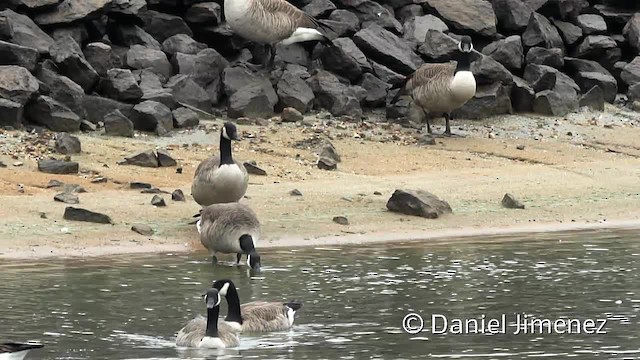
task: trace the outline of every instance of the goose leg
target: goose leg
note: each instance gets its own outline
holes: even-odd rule
[[[272,71],[274,67],[275,53],[275,49],[271,44],[267,45],[269,49],[269,54],[268,62],[266,68],[268,71]]]
[[[432,132],[429,121],[427,114],[423,109],[423,116],[427,124],[427,130],[428,134],[432,134]]]
[[[452,136],[450,125],[450,119],[451,117],[449,113],[445,113],[445,123],[446,121],[444,136]]]
[[[236,265],[239,265],[242,257],[242,253],[237,253],[237,261]]]
[[[213,254],[212,257],[212,264],[215,265],[218,261],[218,260],[215,254]]]

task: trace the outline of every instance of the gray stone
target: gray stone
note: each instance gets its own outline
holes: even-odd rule
[[[198,42],[192,39],[189,35],[183,34],[177,34],[166,39],[162,44],[162,50],[170,56],[172,56],[177,53],[189,54],[194,55],[207,48],[206,44]]]
[[[171,90],[174,100],[179,103],[192,106],[209,113],[212,111],[210,94],[192,79],[190,75],[176,75],[167,82],[166,87]]]
[[[533,112],[533,104],[535,97],[535,93],[530,85],[524,79],[514,76],[514,83],[512,87],[511,96],[511,100],[514,111],[519,112]]]
[[[421,190],[404,190],[396,189],[386,204],[387,210],[413,216],[418,216],[433,219],[441,217],[442,215],[452,213],[452,209],[448,203],[429,192]]]
[[[279,99],[279,106],[283,108],[291,107],[302,113],[306,113],[312,107],[315,96],[312,90],[305,81],[292,71],[288,69],[285,70],[277,84],[277,95]]]
[[[289,194],[292,196],[302,196],[302,194],[298,189],[294,189],[289,192]]]
[[[152,236],[154,233],[153,229],[149,226],[144,224],[133,224],[131,228],[132,231],[144,236]]]
[[[62,193],[56,194],[54,197],[54,201],[70,204],[79,204],[79,198],[77,195],[70,193],[64,192]]]
[[[278,102],[278,97],[272,87],[271,82],[264,74],[256,73],[248,69],[242,65],[225,68],[222,74],[222,79],[224,92],[227,96],[231,97],[235,92],[248,85],[256,84],[265,88],[270,103],[274,104]]]
[[[51,58],[55,63],[63,74],[82,87],[86,91],[90,91],[99,80],[99,75],[87,61],[78,44],[68,36],[57,39],[50,49]]]
[[[0,98],[0,127],[9,126],[15,128],[20,128],[22,124],[24,112],[24,107],[20,104],[10,100]]]
[[[316,152],[320,158],[326,158],[330,159],[336,163],[342,162],[341,161],[341,157],[332,143],[328,141],[325,141],[316,151]]]
[[[177,189],[173,191],[171,195],[173,201],[186,201],[185,196],[182,190],[178,189]]]
[[[636,56],[632,61],[623,67],[621,74],[621,79],[629,86],[635,85],[635,84],[640,82],[640,56]],[[1,83],[1,76],[0,81]]]
[[[526,207],[521,202],[512,195],[508,193],[506,193],[501,201],[502,206],[506,208],[513,209],[523,209]]]
[[[337,163],[332,159],[324,157],[320,157],[317,162],[317,167],[322,170],[327,170],[329,171],[337,169]]]
[[[425,0],[424,2],[427,7],[432,9],[452,28],[460,32],[470,32],[489,37],[497,35],[496,24],[497,20],[494,11],[490,2],[473,0],[444,1],[440,0]]]
[[[413,72],[423,63],[418,55],[414,53],[411,47],[407,42],[376,24],[373,24],[368,27],[357,32],[353,38],[354,43],[360,48],[367,57],[383,65],[396,72],[406,74]]]
[[[147,4],[146,0],[113,0],[109,8],[109,16],[117,21],[121,23],[140,22],[142,18],[142,14],[147,10]]]
[[[386,83],[393,85],[402,83],[405,78],[406,77],[395,72],[388,68],[373,61],[370,61],[371,67],[372,65],[373,73],[378,78]]]
[[[605,105],[604,93],[601,88],[597,85],[594,86],[579,98],[579,107],[586,107],[592,110],[599,111],[604,111]]]
[[[349,221],[347,217],[343,216],[336,216],[334,217],[333,217],[332,221],[340,225],[347,226],[349,225]]]
[[[118,56],[113,53],[111,46],[108,45],[101,42],[95,42],[87,45],[83,51],[85,58],[98,74],[103,77],[107,77],[107,71],[111,69],[122,67],[122,64]]]
[[[547,65],[559,69],[564,66],[564,61],[562,49],[556,48],[552,48],[550,49],[538,47],[532,47],[528,52],[526,58],[526,63],[529,64]]]
[[[454,118],[475,119],[483,119],[494,115],[509,114],[513,111],[510,97],[511,87],[500,83],[495,83],[490,85],[484,85],[478,86],[475,96],[466,103],[460,108],[454,111],[452,115]]]
[[[134,25],[119,24],[115,23],[110,23],[108,29],[109,37],[114,43],[122,46],[129,47],[136,45],[140,45],[146,48],[157,50],[161,50],[161,44],[153,36],[138,26]]]
[[[352,81],[359,79],[363,72],[363,67],[367,67],[371,69],[366,57],[356,46],[351,39],[345,38],[334,39],[334,45],[336,46],[326,48],[321,55],[322,63],[325,69]]]
[[[67,77],[60,75],[44,67],[41,67],[36,75],[38,79],[49,88],[48,96],[66,106],[82,119],[86,116],[83,104],[83,100],[85,95],[84,91],[81,86],[77,84]]]
[[[154,151],[152,150],[148,150],[125,158],[125,164],[138,166],[145,167],[149,167],[154,168],[159,166],[158,159]]]
[[[85,95],[83,101],[83,107],[85,108],[86,116],[86,120],[90,121],[91,123],[96,124],[103,121],[106,115],[116,110],[121,111],[127,118],[132,118],[134,114],[133,109],[133,105],[102,97],[90,95]]]
[[[146,48],[140,45],[133,45],[126,54],[126,65],[133,69],[148,69],[155,73],[160,75],[167,79],[171,76],[172,72],[171,65],[163,51]]]
[[[522,42],[525,47],[533,47],[537,46],[547,48],[559,48],[564,49],[564,44],[557,29],[544,16],[537,13],[533,13],[525,31],[522,35]]]
[[[471,66],[471,70],[475,77],[477,85],[490,84],[498,82],[506,84],[510,84],[513,82],[513,78],[510,72],[501,64],[490,57],[482,55],[477,60],[472,62]]]
[[[631,47],[636,51],[636,54],[640,53],[640,12],[634,14],[625,26],[623,30],[623,34],[625,38],[628,42]]]
[[[52,131],[67,132],[75,132],[79,130],[80,126],[80,120],[79,116],[69,109],[69,108],[50,97],[40,95],[36,100],[29,103],[26,107],[26,116],[31,122],[45,126]]]
[[[38,160],[38,169],[40,172],[52,174],[77,174],[79,170],[79,166],[78,162],[49,159]]]
[[[32,72],[35,70],[39,57],[39,53],[37,49],[25,47],[0,40],[0,65],[15,65],[23,67]]]
[[[76,24],[72,25],[68,25],[63,27],[57,27],[50,33],[54,41],[67,36],[71,37],[78,45],[84,44],[88,40],[89,36],[86,26],[83,24]]]
[[[581,28],[571,23],[558,20],[554,19],[553,22],[556,27],[559,31],[559,33],[567,46],[572,46],[578,42],[582,37],[583,33]]]
[[[599,72],[586,72],[580,71],[573,77],[583,93],[585,93],[595,86],[598,86],[603,95],[606,102],[613,103],[618,92],[617,82],[613,76]]]
[[[448,26],[444,22],[434,15],[429,14],[422,16],[417,16],[406,21],[403,25],[404,31],[403,38],[408,41],[414,43],[416,47],[422,44],[425,40],[427,32],[429,29],[445,32],[449,30]]]
[[[50,46],[53,42],[52,38],[38,27],[29,17],[22,14],[19,14],[9,9],[0,12],[0,17],[4,17],[11,28],[11,37],[5,37],[3,40],[29,48],[37,49],[40,54],[48,54]]]
[[[110,217],[104,214],[95,212],[80,208],[66,207],[64,213],[63,217],[65,220],[76,221],[88,222],[104,224],[113,224],[113,223]]]
[[[585,35],[605,34],[607,31],[607,25],[605,21],[602,16],[594,14],[583,14],[577,16],[576,20],[576,24],[580,27]]]
[[[112,2],[112,0],[87,0],[83,1],[73,0],[63,0],[60,4],[51,11],[39,14],[35,16],[34,20],[39,26],[48,25],[68,24],[76,21],[94,18],[103,11],[104,8]]]
[[[218,3],[212,2],[205,2],[199,3],[193,5],[188,9],[184,15],[184,18],[187,22],[195,24],[205,24],[208,26],[214,26],[222,23],[222,11],[221,7]]]
[[[517,35],[513,35],[501,40],[498,40],[490,44],[483,48],[482,53],[489,56],[503,65],[510,70],[519,70],[522,68],[524,60],[524,50],[522,44],[521,37]]]
[[[307,82],[313,91],[316,97],[315,102],[315,106],[329,110],[333,116],[347,115],[355,117],[362,117],[362,110],[360,106],[360,101],[354,96],[348,93],[348,87],[340,82],[333,74],[325,71],[318,71],[315,75],[310,78]]]
[[[617,48],[617,43],[611,37],[602,35],[589,35],[584,38],[579,44],[575,52],[575,57],[582,58],[588,58],[595,59],[604,55],[607,50],[613,49]]]
[[[144,30],[153,36],[157,41],[162,42],[173,35],[180,34],[185,34],[193,37],[193,32],[182,18],[178,16],[163,13],[151,10],[150,10],[145,13],[145,23]]]
[[[102,93],[106,96],[116,100],[125,101],[136,101],[143,97],[143,93],[131,71],[127,69],[110,69],[107,73],[107,77],[101,80],[100,87]]]
[[[24,106],[37,92],[40,87],[37,80],[26,68],[10,65],[8,66],[0,66],[0,97],[17,103]]]
[[[227,114],[230,118],[235,119],[241,117],[257,118],[258,117],[264,118],[272,116],[274,113],[274,107],[275,103],[270,100],[269,93],[273,91],[273,89],[270,84],[268,86],[264,84],[257,83],[247,85],[234,92],[229,99],[229,105]]]
[[[336,6],[329,0],[312,0],[306,5],[302,9],[305,13],[315,18],[324,17],[326,16],[334,10],[336,10]]]
[[[337,9],[330,14],[329,19],[346,25],[345,35],[351,36],[360,29],[360,21],[356,15],[349,11],[344,9]]]
[[[576,110],[579,105],[576,92],[564,91],[545,90],[536,94],[534,102],[533,109],[536,113],[547,115],[560,116],[564,116],[571,112]]]
[[[172,111],[173,116],[174,120],[174,127],[179,128],[189,128],[197,126],[199,123],[199,117],[197,113],[189,109],[184,107],[180,107]]]
[[[292,107],[285,107],[282,111],[281,118],[283,122],[294,122],[301,121],[305,118],[304,117],[301,112],[296,109]]]
[[[91,122],[87,120],[81,120],[80,126],[80,130],[84,132],[90,132],[97,131],[97,126]]]
[[[173,116],[170,109],[164,105],[160,103],[152,101],[145,101],[134,106],[133,110],[135,114],[132,119],[135,129],[145,131],[153,131],[162,136],[173,130]]]
[[[105,135],[113,136],[132,137],[134,136],[134,127],[133,122],[120,111],[117,109],[112,112],[105,115],[104,120]]]
[[[81,153],[81,144],[80,140],[76,137],[68,134],[69,133],[57,133],[55,143],[55,148],[58,153],[65,154],[76,154]]]
[[[266,176],[268,172],[256,165],[255,161],[250,161],[252,162],[244,162],[244,166],[248,173],[252,175],[262,176]]]
[[[159,195],[154,195],[151,201],[151,203],[153,206],[160,207],[165,207],[166,205],[166,204],[163,198]]]
[[[387,96],[387,92],[391,85],[379,79],[371,73],[366,73],[362,75],[362,80],[360,86],[366,90],[366,96],[364,100],[364,104],[370,107],[380,107],[385,105],[385,101]]]
[[[424,55],[428,59],[435,62],[446,62],[453,58],[457,54],[459,53],[458,47],[458,43],[452,38],[439,31],[431,29],[427,31],[425,41],[418,48],[418,52]]]
[[[498,26],[510,32],[522,32],[527,27],[530,17],[534,10],[525,2],[521,0],[493,0],[492,3],[497,20]]]
[[[402,25],[395,19],[393,10],[388,9],[376,2],[368,0],[357,0],[359,1],[354,1],[349,4],[348,8],[353,9],[353,13],[357,16],[361,23],[363,29],[371,25],[377,25],[385,29],[391,30],[396,33],[402,33]]]
[[[160,167],[172,167],[177,166],[177,162],[176,161],[167,151],[160,149],[156,150],[157,154],[158,162]]]
[[[229,65],[228,61],[219,53],[213,49],[205,49],[194,55],[176,53],[172,58],[171,62],[176,72],[182,75],[188,75],[202,88],[209,94],[210,103],[218,104],[222,93],[222,76],[223,72]]]

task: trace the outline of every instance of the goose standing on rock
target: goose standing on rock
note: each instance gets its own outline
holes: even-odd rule
[[[243,164],[236,161],[232,158],[232,148],[231,144],[232,140],[240,140],[238,135],[236,126],[231,122],[226,122],[223,126],[221,131],[219,147],[220,155],[210,157],[200,163],[195,172],[191,190],[192,195],[195,201],[200,205],[204,207],[212,204],[221,203],[237,202],[243,197],[246,192],[248,185],[248,174]]]
[[[460,52],[456,63],[428,63],[423,65],[410,75],[405,78],[403,83],[395,85],[392,89],[404,86],[404,90],[400,90],[392,102],[396,101],[399,96],[406,91],[410,92],[414,102],[422,111],[424,115],[428,113],[444,113],[446,124],[445,136],[451,136],[450,121],[452,111],[462,106],[476,94],[476,82],[473,74],[470,70],[470,56],[473,50],[473,45],[469,36],[463,36],[457,46]],[[427,120],[427,133],[432,133],[428,118]]]
[[[239,345],[239,339],[238,332],[228,325],[223,322],[218,323],[219,307],[221,300],[218,289],[210,288],[203,297],[207,307],[207,318],[200,315],[190,321],[178,332],[176,340],[176,345],[180,347],[207,348],[221,349],[235,347]]]
[[[0,343],[0,360],[20,360],[24,359],[29,352],[34,349],[43,348],[45,345],[34,343],[26,343],[8,342]]]
[[[290,301],[285,303],[279,302],[254,301],[240,305],[240,302],[236,287],[231,280],[218,280],[213,283],[212,287],[218,290],[220,295],[226,298],[228,305],[228,314],[224,321],[236,330],[246,333],[278,331],[287,330],[293,326],[295,313],[302,307],[302,303],[295,301]]]
[[[260,270],[260,255],[257,253],[256,246],[261,234],[261,225],[255,213],[246,205],[238,203],[225,203],[223,204],[214,204],[206,207],[201,211],[200,218],[196,223],[196,226],[200,235],[200,241],[209,251],[212,256],[213,263],[217,260],[215,254],[216,252],[237,254],[237,262],[240,262],[242,254],[247,254],[247,264],[252,270]]]
[[[295,43],[310,41],[320,41],[329,46],[333,46],[332,42],[325,36],[318,21],[285,0],[224,0],[224,12],[226,20],[233,32],[250,41],[265,44],[270,54],[267,64],[262,64],[269,70],[273,69],[275,54],[275,48],[276,44],[289,45]]]

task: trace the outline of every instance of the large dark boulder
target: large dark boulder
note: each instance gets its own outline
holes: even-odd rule
[[[121,46],[130,47],[134,45],[141,45],[147,48],[157,50],[161,50],[161,45],[155,38],[137,25],[133,25],[110,23],[108,27],[109,38],[113,41],[113,43]]]
[[[519,0],[493,0],[492,3],[495,14],[497,18],[497,23],[500,28],[505,30],[508,32],[522,32],[527,27],[530,17],[534,10],[525,1]]]
[[[22,124],[24,113],[24,106],[16,102],[6,99],[0,98],[0,127],[9,126],[15,128],[19,128]]]
[[[78,115],[71,111],[69,108],[50,97],[41,95],[34,101],[26,105],[26,117],[32,122],[46,127],[53,131],[66,132],[75,132],[79,130],[81,120]]]
[[[86,120],[90,121],[91,123],[96,124],[103,121],[105,116],[115,110],[121,111],[127,118],[132,118],[133,112],[133,104],[128,104],[111,99],[103,97],[91,95],[85,95],[83,99],[83,106],[85,110]]]
[[[530,19],[526,29],[522,36],[523,45],[527,47],[532,47],[536,46],[548,48],[559,48],[564,49],[564,45],[561,37],[558,31],[548,19],[537,13],[533,13]]]
[[[498,40],[490,44],[483,48],[482,53],[489,56],[503,65],[510,70],[519,70],[522,68],[524,60],[524,52],[520,35],[513,35],[501,40]]]
[[[270,100],[270,95],[273,89],[269,83],[269,85],[262,83],[251,83],[237,90],[230,96],[227,114],[230,118],[247,117],[252,118],[261,117],[263,118],[272,116],[274,113],[274,107],[276,103]]]
[[[77,21],[88,20],[98,17],[113,0],[85,0],[81,1],[77,0],[63,0],[60,4],[51,10],[37,15],[34,17],[34,21],[40,26],[47,25],[54,25],[69,24]]]
[[[187,75],[209,94],[209,101],[216,105],[220,100],[222,89],[222,72],[229,64],[227,60],[219,53],[213,49],[204,49],[195,55],[176,53],[172,58],[171,62],[176,73],[183,75]]]
[[[606,34],[607,30],[607,25],[605,21],[602,16],[595,14],[583,14],[576,17],[576,24],[583,30],[583,34],[587,35]]]
[[[552,48],[550,49],[538,47],[533,47],[527,52],[526,59],[526,63],[529,64],[545,65],[553,67],[559,69],[564,66],[564,60],[563,53],[562,49],[556,48]]]
[[[533,111],[533,105],[535,97],[535,93],[529,83],[523,79],[516,76],[513,77],[514,81],[511,91],[511,101],[514,112],[529,112]]]
[[[190,75],[175,75],[165,84],[166,88],[171,90],[173,96],[173,100],[179,104],[186,104],[192,106],[209,113],[212,111],[210,95],[197,83],[192,79]]]
[[[122,63],[119,57],[113,52],[112,47],[107,44],[100,42],[95,42],[87,45],[83,51],[84,56],[87,61],[101,77],[106,77],[108,70],[121,67]]]
[[[408,215],[417,216],[433,219],[441,217],[442,215],[452,213],[451,206],[445,201],[440,199],[432,193],[421,190],[404,190],[396,189],[388,201],[386,206],[389,211],[396,212]]]
[[[126,69],[112,69],[107,72],[107,76],[100,83],[101,92],[106,96],[116,100],[133,102],[140,99],[143,95],[142,89],[140,88],[136,79],[130,70]]]
[[[452,28],[461,33],[474,34],[490,37],[497,34],[496,25],[497,19],[493,9],[491,3],[487,1],[469,0],[446,1],[440,0],[424,0],[426,6],[434,11]]]
[[[155,73],[160,75],[167,79],[171,77],[172,71],[171,65],[165,54],[160,50],[151,49],[138,45],[134,45],[126,52],[126,65],[133,69],[149,69]]]
[[[333,116],[347,115],[357,117],[362,116],[362,110],[360,106],[360,100],[355,96],[356,94],[351,91],[348,86],[342,83],[332,74],[326,71],[319,71],[307,81],[315,95],[315,106],[321,108],[327,109]]]
[[[313,101],[315,96],[312,90],[302,78],[290,70],[285,70],[277,83],[277,93],[279,100],[279,108],[285,108],[289,107],[294,108],[303,114],[310,110],[313,105]]]
[[[623,34],[631,47],[636,51],[636,54],[640,53],[640,12],[634,14],[625,26],[623,30]]]
[[[0,66],[0,98],[8,99],[21,105],[25,105],[28,101],[32,99],[39,89],[39,85],[37,79],[26,69],[22,67],[11,65],[7,66]]]
[[[422,44],[425,40],[427,32],[429,29],[445,32],[449,30],[448,26],[444,22],[434,15],[429,14],[422,16],[417,16],[406,21],[403,25],[404,30],[403,34],[403,38],[416,46],[416,47]]]
[[[35,70],[39,57],[39,52],[35,49],[22,46],[0,40],[0,65],[15,65],[23,67],[32,72]]]
[[[511,85],[504,85],[500,83],[495,83],[488,85],[482,85],[477,88],[475,96],[460,108],[454,111],[452,115],[454,118],[473,119],[482,119],[494,115],[509,114],[513,112],[512,103],[510,97],[511,89]]]
[[[170,57],[177,53],[189,54],[194,55],[207,48],[206,44],[202,43],[196,41],[188,35],[184,34],[176,34],[166,39],[162,44],[162,50]]]
[[[571,23],[558,20],[554,19],[553,23],[559,31],[559,33],[567,46],[572,46],[578,42],[582,37],[583,33],[581,28]]]
[[[85,110],[83,105],[83,101],[85,94],[81,86],[80,86],[67,77],[58,74],[50,70],[45,67],[41,67],[37,74],[37,78],[48,87],[49,91],[48,96],[59,102],[67,107],[81,118],[85,118]]]
[[[390,30],[396,33],[400,33],[402,30],[402,25],[395,19],[393,11],[390,11],[378,3],[370,0],[360,0],[356,1],[353,1],[345,7],[351,10],[357,16],[361,23],[363,29],[372,24],[377,25],[385,29]]]
[[[150,34],[161,43],[168,38],[177,34],[185,34],[193,37],[193,32],[182,18],[178,16],[163,13],[151,10],[150,10],[145,13],[144,18],[145,23],[144,30]]]
[[[325,69],[352,81],[358,80],[364,71],[371,71],[371,67],[366,57],[350,38],[339,38],[332,41],[335,46],[326,48],[321,55],[322,63]]]
[[[134,123],[134,128],[143,131],[152,131],[161,136],[165,135],[173,129],[173,116],[171,110],[163,104],[152,101],[145,101],[133,107],[134,115],[132,120]]]
[[[366,92],[366,96],[364,100],[364,105],[371,107],[379,107],[384,106],[387,95],[388,89],[392,86],[387,83],[381,80],[374,75],[370,73],[364,73],[360,85]]]
[[[82,87],[86,92],[91,91],[100,78],[98,74],[84,57],[79,45],[70,37],[66,36],[57,40],[50,48],[51,57],[62,73],[69,78]]]
[[[431,29],[428,29],[424,41],[418,48],[418,52],[431,61],[436,62],[443,62],[451,59],[459,52],[458,48],[458,44],[456,40],[440,31]]]
[[[407,42],[376,24],[373,24],[368,27],[357,32],[353,38],[354,43],[360,48],[367,57],[401,74],[408,74],[416,70],[422,63],[422,61],[419,56],[415,54]]]
[[[6,26],[11,28],[10,37],[5,36],[3,40],[29,48],[33,48],[38,50],[40,54],[49,54],[49,48],[53,42],[53,39],[36,25],[29,17],[15,12],[9,9],[0,12],[0,17],[6,18]]]
[[[134,125],[132,121],[124,115],[121,111],[116,109],[112,112],[107,114],[104,118],[105,135],[113,136],[132,137],[134,136]]]
[[[498,82],[505,84],[511,84],[513,81],[511,73],[501,64],[490,57],[489,56],[481,55],[478,59],[471,64],[471,70],[474,75],[477,84],[482,85],[492,84]]]

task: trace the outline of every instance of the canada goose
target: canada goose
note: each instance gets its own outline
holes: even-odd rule
[[[264,44],[270,55],[267,64],[262,64],[269,70],[273,68],[275,53],[276,44],[289,45],[295,43],[310,41],[320,41],[326,45],[333,46],[332,42],[323,34],[321,25],[313,18],[285,0],[224,0],[224,12],[226,20],[233,32],[250,41]]]
[[[260,237],[261,231],[260,223],[255,213],[246,205],[238,203],[226,203],[222,204],[213,204],[202,209],[199,220],[195,223],[200,235],[200,241],[209,251],[212,256],[212,261],[216,261],[215,252],[237,254],[237,261],[239,264],[242,254],[247,254],[247,265],[254,270],[259,270],[260,266],[260,256],[257,252],[256,248],[256,244]]]
[[[178,332],[176,340],[176,345],[182,347],[207,348],[218,348],[216,349],[235,347],[239,345],[239,341],[238,332],[228,325],[223,322],[218,323],[219,307],[221,300],[218,290],[211,287],[203,297],[207,307],[207,318],[200,315],[190,321]]]
[[[225,320],[231,327],[242,332],[258,332],[281,331],[291,328],[294,322],[295,313],[302,307],[302,303],[296,301],[292,301],[284,303],[280,302],[274,302],[256,301],[247,303],[240,305],[239,297],[234,283],[230,280],[218,280],[213,283],[213,288],[218,289],[220,295],[226,298],[228,305],[228,314]]]
[[[30,350],[44,347],[44,345],[35,343],[24,343],[10,342],[0,343],[0,360],[20,360],[24,358],[28,354]]]
[[[463,36],[457,46],[460,52],[456,63],[428,63],[423,65],[410,75],[405,78],[403,83],[397,84],[392,88],[397,88],[404,85],[404,90],[398,92],[393,102],[405,91],[409,91],[414,102],[424,113],[443,113],[446,121],[446,128],[444,135],[451,136],[450,121],[452,111],[462,106],[476,94],[476,84],[474,76],[470,70],[470,55],[473,50],[473,45],[469,36]],[[427,118],[427,126],[428,134],[432,133],[430,125]]]
[[[240,140],[236,127],[232,122],[226,122],[222,128],[220,136],[220,156],[212,156],[201,162],[195,171],[194,178],[191,189],[192,196],[197,203],[202,206],[206,206],[217,203],[226,203],[239,201],[245,195],[248,185],[248,173],[244,166],[240,163],[232,159],[231,140]]]

